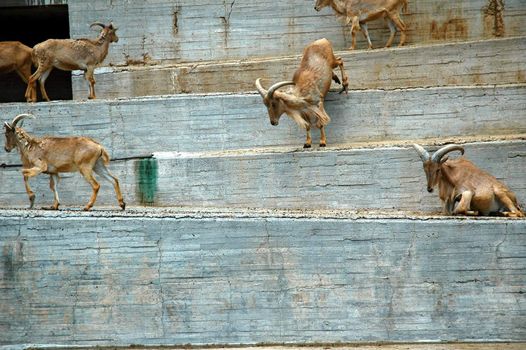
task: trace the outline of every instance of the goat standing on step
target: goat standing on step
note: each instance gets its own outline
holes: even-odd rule
[[[36,89],[36,80],[38,80],[43,98],[48,101],[50,100],[45,89],[45,82],[54,67],[65,71],[78,70],[84,71],[85,78],[89,83],[89,99],[95,99],[95,92],[94,88],[95,82],[93,75],[95,67],[103,61],[108,54],[109,44],[113,42],[118,42],[117,29],[112,23],[106,25],[96,22],[89,27],[98,26],[103,27],[97,40],[87,39],[50,39],[36,45],[33,49],[33,60],[37,67],[36,72],[30,77],[25,96],[28,101],[36,102],[36,93],[32,92]]]
[[[432,156],[420,145],[414,144],[413,146],[422,160],[427,180],[427,191],[431,193],[436,185],[439,189],[439,196],[443,204],[444,215],[488,215],[497,213],[510,217],[523,217],[524,213],[520,209],[515,194],[506,186],[493,176],[477,167],[471,162],[463,157],[449,160],[446,154],[453,151],[459,151],[464,155],[464,148],[457,145],[448,145],[437,150]]]
[[[93,191],[92,195],[84,210],[89,210],[95,202],[100,186],[93,176],[93,171],[113,184],[120,207],[124,210],[125,206],[117,178],[111,174],[106,167],[109,163],[109,156],[106,150],[98,143],[88,137],[45,137],[39,138],[29,134],[16,124],[26,117],[33,117],[29,114],[22,114],[15,117],[11,123],[4,123],[6,141],[5,142],[5,149],[8,153],[16,147],[19,151],[23,167],[22,171],[26,190],[30,201],[30,210],[34,205],[35,196],[28,183],[29,178],[36,176],[42,173],[50,175],[50,187],[54,194],[54,203],[49,209],[58,210],[59,204],[59,198],[55,186],[59,179],[59,173],[79,171],[92,187]]]
[[[267,91],[262,87],[260,77],[255,83],[258,90],[268,111],[269,118],[272,125],[278,125],[281,116],[284,112],[290,117],[301,127],[306,129],[307,135],[304,148],[310,148],[312,143],[310,130],[313,125],[319,128],[321,133],[320,147],[326,147],[326,137],[324,128],[331,120],[324,108],[324,99],[330,88],[332,80],[340,84],[340,80],[332,70],[339,66],[342,77],[342,88],[340,92],[347,91],[348,85],[348,78],[345,72],[342,59],[334,55],[331,43],[326,39],[320,39],[308,45],[304,50],[300,66],[294,74],[292,81],[279,82],[271,86]],[[278,89],[287,85],[293,85],[287,92],[278,91]]]

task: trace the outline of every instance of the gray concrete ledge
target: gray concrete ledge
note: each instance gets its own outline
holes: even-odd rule
[[[0,113],[5,120],[11,120],[17,113],[33,113],[38,119],[26,121],[26,129],[38,135],[81,135],[93,137],[105,146],[113,158],[136,156],[162,151],[194,152],[227,150],[296,145],[302,147],[306,134],[288,116],[283,116],[279,126],[271,126],[266,109],[259,94],[193,94],[188,95],[81,102],[67,101],[34,104],[18,103],[0,104]],[[326,100],[326,108],[332,120],[327,129],[328,146],[355,142],[390,141],[418,139],[517,134],[526,133],[526,84],[500,86],[427,88],[385,91],[381,90],[351,91],[349,95],[329,94]],[[0,164],[19,162],[18,155],[0,152]],[[313,130],[313,144],[319,143],[319,131]]]
[[[131,205],[259,208],[336,209],[352,209],[403,210],[433,212],[439,211],[441,206],[437,193],[427,193],[425,176],[420,159],[409,144],[356,148],[316,148],[306,151],[295,148],[253,151],[198,153],[175,153],[161,154],[149,159],[112,162],[110,168],[120,180],[126,202]],[[516,194],[523,204],[526,200],[526,183],[523,176],[526,171],[526,140],[509,140],[507,141],[477,142],[465,144],[466,157],[508,185]],[[26,206],[28,202],[19,168],[2,168],[0,172],[1,187],[0,206]],[[64,207],[82,207],[90,197],[91,189],[78,173],[64,174],[58,188]],[[46,206],[52,204],[52,193],[48,187],[48,177],[44,175],[30,181],[37,196],[36,206]],[[113,190],[109,183],[103,182],[96,205],[117,205]],[[438,146],[425,146],[432,150]]]
[[[0,324],[5,325],[0,345],[29,343],[95,346],[217,344],[373,342],[452,341],[468,342],[521,341],[526,340],[524,292],[526,263],[523,252],[526,241],[524,220],[427,220],[247,218],[243,219],[90,217],[70,215],[59,217],[4,217],[0,211]]]
[[[526,37],[511,38],[460,43],[454,43],[365,51],[344,51],[335,53],[344,59],[346,70],[350,78],[349,88],[353,90],[368,89],[387,89],[441,86],[459,86],[495,84],[526,83],[525,57],[526,45]],[[301,51],[296,56],[263,59],[251,58],[227,62],[198,62],[175,65],[157,65],[114,67],[104,67],[95,71],[97,97],[105,98],[114,98],[185,93],[232,92],[254,91],[254,81],[260,77],[272,82],[290,79],[299,65]],[[75,99],[86,99],[88,95],[88,84],[82,75],[73,75],[73,93]]]
[[[135,345],[128,347],[109,347],[99,346],[95,348],[98,350],[123,350],[127,349],[142,350],[184,350],[193,349],[198,350],[202,349],[217,350],[302,350],[306,349],[319,350],[523,350],[526,345],[524,342],[500,342],[488,343],[484,342],[474,343],[400,343],[393,344],[377,343],[364,343],[353,344],[301,344],[279,345],[263,345],[231,346],[210,346],[202,347],[189,345],[176,347],[168,346],[162,346],[158,347],[152,346],[144,347],[139,345]],[[83,350],[91,350],[95,347],[71,346],[59,346],[17,345],[12,346],[0,346],[0,350],[62,350],[66,349]]]

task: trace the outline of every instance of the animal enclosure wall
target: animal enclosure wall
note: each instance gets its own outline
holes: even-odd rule
[[[523,292],[526,261],[523,257],[526,228],[523,221],[502,220],[300,219],[192,217],[155,218],[139,212],[141,219],[103,214],[74,215],[46,213],[29,218],[4,211],[0,215],[0,325],[10,325],[0,339],[0,345],[27,343],[75,345],[184,344],[246,344],[262,342],[325,343],[361,341],[461,341],[524,340],[526,336]]]

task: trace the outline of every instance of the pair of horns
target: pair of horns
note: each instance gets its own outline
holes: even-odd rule
[[[111,23],[107,26],[103,23],[99,22],[95,22],[91,24],[90,27],[91,28],[95,26],[99,26],[103,28],[109,27],[114,29],[115,30],[119,29],[116,27],[114,27],[113,22],[109,22]]]
[[[10,129],[13,130],[17,127],[16,126],[19,122],[27,117],[32,118],[34,118],[35,117],[31,114],[20,114],[16,116],[11,123],[9,123],[5,122],[4,125]]]
[[[464,147],[457,145],[453,145],[455,144],[445,146],[436,151],[432,156],[421,146],[417,144],[413,144],[413,146],[418,153],[422,161],[425,162],[430,160],[436,163],[440,163],[443,157],[448,153],[459,150],[463,156],[464,152]]]
[[[261,84],[261,78],[258,78],[255,83],[257,89],[260,94],[264,99],[271,98],[272,98],[275,91],[280,88],[287,85],[294,85],[296,84],[292,81],[284,81],[276,83],[269,88],[268,91],[264,89],[262,85]]]

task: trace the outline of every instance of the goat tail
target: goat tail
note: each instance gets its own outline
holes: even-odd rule
[[[101,157],[103,161],[105,166],[109,165],[110,159],[110,157],[108,153],[105,149],[101,147]]]

